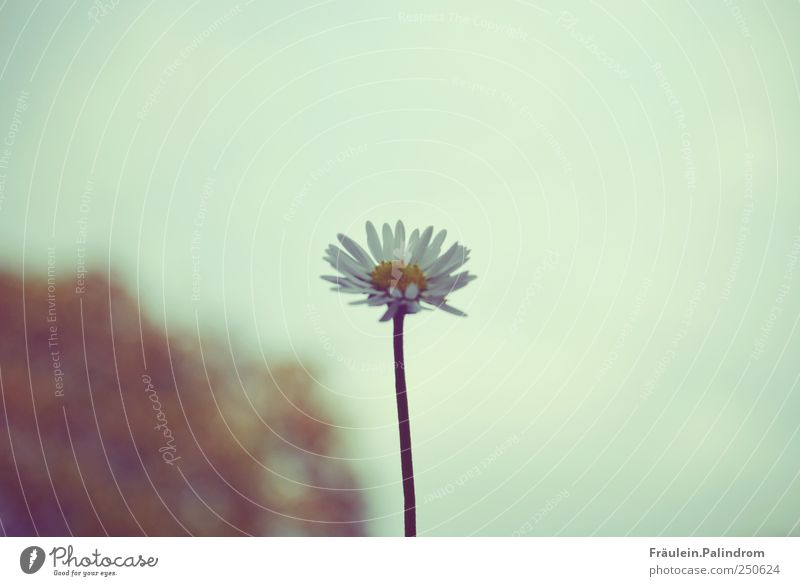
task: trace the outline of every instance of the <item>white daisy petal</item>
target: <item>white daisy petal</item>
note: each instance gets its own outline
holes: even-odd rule
[[[393,248],[393,252],[395,257],[402,258],[404,253],[405,247],[405,228],[402,221],[398,220],[396,224]]]
[[[329,261],[332,265],[335,268],[341,272],[345,272],[363,281],[368,282],[369,280],[364,268],[348,255],[342,252],[340,252],[332,257]]]
[[[374,291],[369,294],[366,298],[353,302],[348,303],[354,305],[360,305],[379,306],[387,303],[388,299],[380,292]]]
[[[431,289],[430,294],[436,296],[446,296],[451,294],[466,286],[472,279],[464,279],[449,286],[443,287],[439,286]]]
[[[464,271],[455,275],[442,275],[432,278],[428,282],[428,290],[432,290],[455,287],[460,288],[477,277],[474,275],[470,275],[468,271]]]
[[[391,228],[388,223],[383,223],[383,252],[385,260],[392,260],[395,258],[393,254],[394,236],[393,236]]]
[[[369,304],[370,300],[369,298],[363,298],[365,299],[361,299],[354,301],[352,301],[347,304],[351,305],[364,305]]]
[[[420,267],[424,270],[437,259],[441,251],[441,247],[448,231],[444,230],[441,230],[432,241],[420,262]]]
[[[458,316],[465,317],[467,314],[462,311],[455,308],[445,303],[438,304],[439,309]]]
[[[412,252],[418,241],[419,237],[419,230],[415,229],[410,236],[405,250],[403,254],[403,259],[407,259],[410,258]]]
[[[354,273],[350,265],[345,264],[348,261],[341,262],[337,259],[329,257],[324,258],[334,269],[338,271],[346,278],[360,281],[366,283],[367,279],[361,273],[359,268],[359,273]]]
[[[335,245],[331,244],[326,251],[326,254],[331,258],[333,263],[337,262],[341,258],[345,258],[349,261],[356,265],[360,265],[360,263],[348,253],[343,250]]]
[[[444,297],[428,296],[426,297],[420,297],[420,301],[430,305],[434,307],[434,308],[438,308],[444,301]]]
[[[422,234],[419,239],[419,240],[414,248],[412,255],[407,264],[418,264],[425,253],[432,237],[433,227],[429,226]]]
[[[389,295],[393,298],[398,299],[402,298],[403,294],[397,287],[390,287],[389,290]]]
[[[385,294],[382,293],[372,296],[368,299],[368,304],[372,306],[377,306],[385,304],[389,302],[390,300]]]
[[[397,303],[393,303],[388,306],[386,311],[380,319],[379,321],[384,322],[392,319],[400,308],[401,304]]]
[[[429,287],[425,292],[427,298],[443,298],[447,296],[452,292],[451,288],[443,286]]]
[[[350,238],[343,234],[338,234],[337,237],[346,250],[368,271],[372,270],[375,264],[367,252],[358,244]]]
[[[447,233],[447,229],[443,229],[438,232],[436,236],[433,240],[433,247],[440,249],[446,237]]]
[[[442,255],[426,269],[426,273],[431,279],[442,273],[441,268],[445,266],[453,259],[460,249],[460,245],[456,242]]]
[[[368,290],[372,288],[362,281],[359,281],[345,277],[323,275],[321,278],[332,283],[342,286],[352,287],[356,287],[360,289]]]
[[[449,262],[439,269],[439,273],[434,277],[437,277],[451,273],[459,268],[469,260],[468,253],[460,254],[457,253]]]
[[[372,223],[368,221],[366,224],[367,240],[368,246],[377,264],[386,259],[384,258],[383,252],[383,248],[379,237],[377,231]]]
[[[419,289],[416,283],[410,283],[406,288],[404,295],[408,300],[414,300],[418,297],[419,293]]]
[[[367,284],[361,281],[358,281],[354,279],[343,277],[341,282],[336,284],[341,287],[367,292],[372,288]]]

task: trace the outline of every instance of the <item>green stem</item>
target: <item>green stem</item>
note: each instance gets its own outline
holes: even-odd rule
[[[401,454],[401,468],[403,480],[405,537],[416,537],[416,510],[409,413],[405,375],[403,343],[403,326],[405,313],[401,308],[394,318],[394,333],[393,338],[395,382]]]

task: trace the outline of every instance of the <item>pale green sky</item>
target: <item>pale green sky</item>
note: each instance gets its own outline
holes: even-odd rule
[[[340,231],[363,241],[365,220],[440,227],[473,250],[469,268],[480,278],[450,299],[468,318],[433,311],[407,319],[407,358],[421,533],[436,535],[506,534],[797,534],[800,517],[798,382],[800,255],[798,35],[800,8],[796,2],[566,2],[405,2],[401,12],[391,3],[345,2],[247,4],[122,2],[104,12],[88,1],[59,4],[11,0],[0,5],[0,149],[0,262],[43,271],[47,245],[56,244],[59,270],[75,272],[80,221],[86,221],[90,260],[138,287],[149,312],[173,328],[229,334],[237,352],[274,362],[293,356],[312,369],[327,400],[339,409],[343,456],[354,459],[370,505],[373,534],[398,534],[401,504],[389,325],[377,323],[381,310],[349,306],[317,277],[326,270],[321,253]]]

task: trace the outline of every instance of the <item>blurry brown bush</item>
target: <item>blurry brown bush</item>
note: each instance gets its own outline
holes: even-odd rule
[[[121,288],[96,275],[89,277],[84,295],[76,295],[73,282],[51,280],[53,299],[48,299],[47,279],[21,281],[15,275],[0,272],[0,374],[2,397],[0,404],[0,522],[5,535],[361,535],[362,503],[345,460],[325,457],[335,440],[328,415],[316,399],[310,377],[296,365],[275,368],[235,364],[227,347],[190,335],[168,336],[141,314],[135,301]]]

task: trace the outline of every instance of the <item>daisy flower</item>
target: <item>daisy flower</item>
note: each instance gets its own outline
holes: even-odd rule
[[[337,276],[325,275],[321,277],[337,286],[332,289],[343,293],[364,294],[366,298],[353,301],[352,305],[388,306],[380,321],[388,321],[400,312],[410,314],[434,307],[459,316],[467,315],[446,302],[447,296],[476,278],[467,271],[455,272],[467,262],[470,250],[456,242],[442,253],[442,248],[447,232],[443,229],[435,235],[432,225],[421,232],[416,228],[407,239],[404,224],[399,220],[393,232],[389,224],[383,224],[382,239],[372,222],[365,223],[369,252],[345,234],[337,234],[343,249],[331,243],[324,258],[341,275]]]
[[[456,242],[442,254],[442,246],[446,237],[446,231],[442,230],[433,237],[434,227],[428,227],[422,233],[415,229],[406,241],[404,224],[399,220],[393,232],[389,224],[383,225],[381,238],[371,221],[366,224],[368,252],[348,236],[339,233],[338,239],[344,249],[332,245],[327,249],[325,259],[341,276],[322,276],[335,285],[334,290],[344,293],[360,294],[367,296],[351,303],[387,307],[380,321],[394,320],[393,341],[394,367],[402,472],[405,536],[416,536],[416,511],[409,411],[406,385],[403,340],[403,326],[405,315],[416,313],[431,306],[461,316],[466,314],[446,303],[446,296],[463,287],[476,277],[465,271],[456,273],[468,260],[469,250]]]

